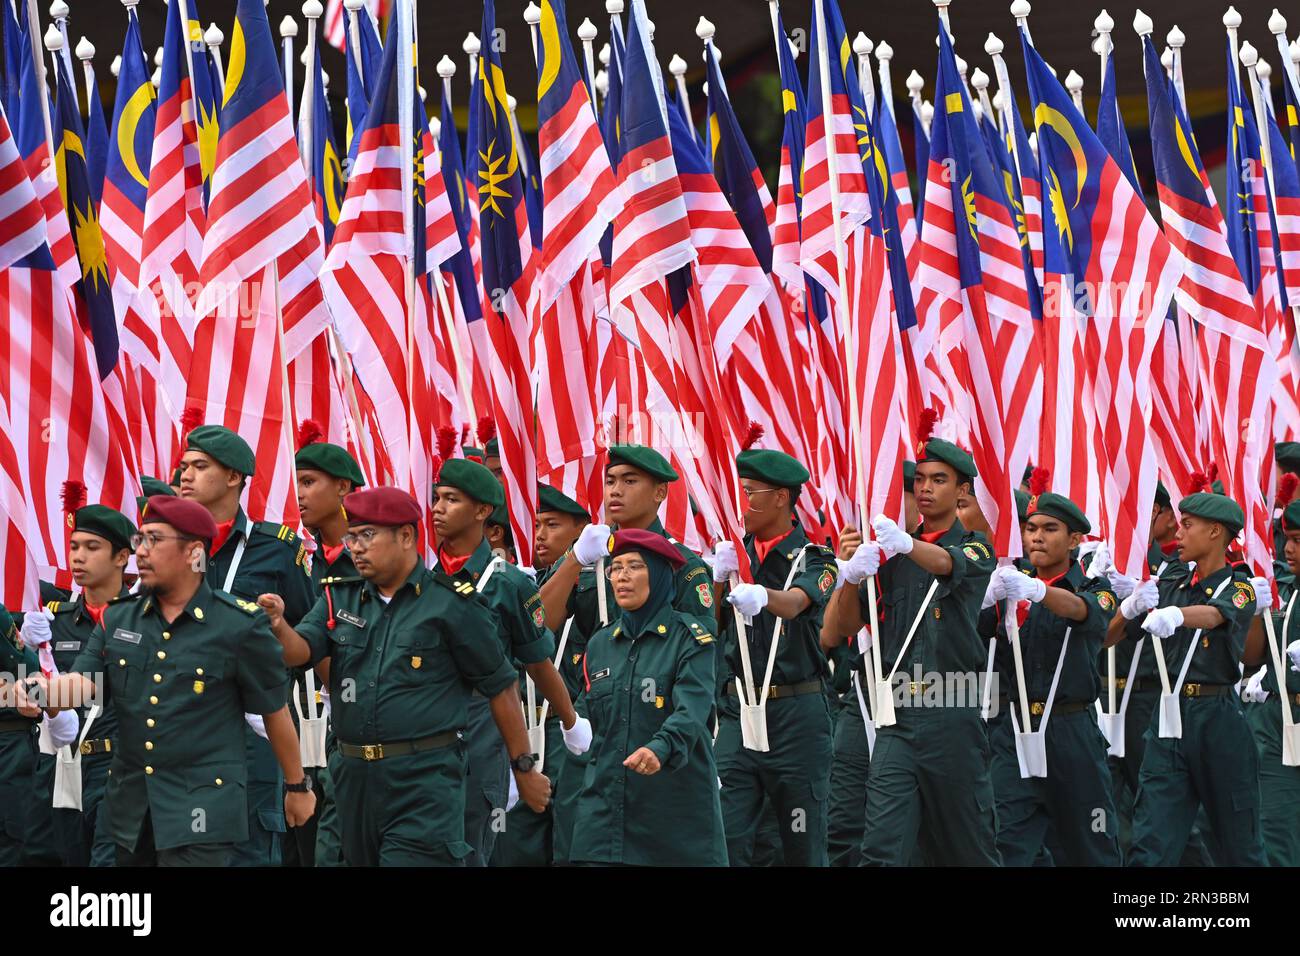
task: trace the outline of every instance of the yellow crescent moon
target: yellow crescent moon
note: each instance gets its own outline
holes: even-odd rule
[[[558,27],[552,3],[547,0],[542,5],[542,16],[539,27],[539,34],[542,50],[541,62],[542,70],[538,83],[538,103],[543,99],[556,80],[561,66],[561,51]]]
[[[151,82],[144,82],[135,91],[124,106],[117,130],[117,144],[122,163],[128,174],[142,186],[148,188],[148,181],[141,171],[135,151],[135,140],[139,122],[145,111],[153,101],[153,90]]]
[[[1075,207],[1079,203],[1088,171],[1086,156],[1081,143],[1070,121],[1058,111],[1041,102],[1034,113],[1035,126],[1041,131],[1045,127],[1051,128],[1063,139],[1072,152],[1076,168],[1077,185]]]
[[[236,17],[233,29],[230,54],[225,77],[225,89],[222,104],[223,108],[228,104],[234,92],[238,88],[245,66],[246,53],[244,36],[240,22]]]
[[[1199,181],[1201,177],[1201,173],[1193,156],[1181,122],[1175,116],[1175,132],[1177,145],[1184,160],[1195,178]]]
[[[491,79],[492,99],[504,107],[508,104],[507,91],[503,71],[497,65],[491,64]],[[507,119],[507,128],[510,138],[509,160],[505,172],[507,178],[513,176],[519,165],[518,152],[514,138],[513,126]],[[492,115],[496,116],[496,111],[494,107]]]
[[[323,162],[324,193],[326,212],[331,223],[337,224],[340,214],[339,187],[342,177],[341,165],[332,141],[327,139],[325,143]]]

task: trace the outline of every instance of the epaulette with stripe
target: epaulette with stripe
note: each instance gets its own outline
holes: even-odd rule
[[[469,597],[477,594],[477,590],[474,585],[468,582],[457,580],[449,576],[444,572],[436,570],[432,572],[435,581],[445,587],[463,597]]]
[[[256,522],[255,531],[274,538],[292,547],[297,547],[299,543],[297,532],[289,526],[269,521]]]
[[[364,583],[365,579],[359,576],[334,576],[321,579],[318,583],[322,586],[329,586],[348,583]]]

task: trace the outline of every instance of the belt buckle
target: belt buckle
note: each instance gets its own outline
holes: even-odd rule
[[[768,699],[775,699],[781,696],[779,685],[770,685],[767,689]]]
[[[911,681],[909,684],[909,692],[912,696],[916,696],[919,694],[923,694],[926,686],[924,681]]]
[[[1045,702],[1030,702],[1030,714],[1033,716],[1041,716],[1045,710]]]
[[[1188,683],[1184,685],[1183,691],[1183,695],[1190,698],[1200,696],[1201,686],[1199,683]]]
[[[1120,690],[1124,689],[1127,684],[1127,677],[1117,677],[1115,680],[1115,684],[1116,688]]]
[[[363,745],[362,750],[363,759],[367,761],[373,761],[382,759],[384,755],[382,743],[372,745]]]
[[[82,755],[93,755],[93,744],[89,741],[82,741],[79,747],[80,753]]]

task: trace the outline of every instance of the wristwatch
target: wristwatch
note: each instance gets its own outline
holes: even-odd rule
[[[522,774],[530,773],[534,768],[537,762],[536,757],[530,753],[523,753],[511,760],[510,765],[512,769]]]
[[[311,775],[304,772],[304,777],[301,782],[294,784],[285,783],[284,788],[287,793],[306,793],[311,791],[313,786],[313,781]]]

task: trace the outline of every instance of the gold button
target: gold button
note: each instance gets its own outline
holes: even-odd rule
[[[160,674],[155,673],[153,676],[154,683],[161,683],[162,678]]]
[[[146,722],[148,728],[154,728],[156,723],[153,718],[148,718]]]
[[[200,676],[201,676],[205,673],[204,672],[203,668],[196,668],[196,674]]]
[[[193,613],[195,618],[199,620],[203,620],[204,614],[202,608],[195,608]]]
[[[152,775],[154,771],[153,770],[152,766],[145,766],[145,773],[148,775]]]
[[[166,657],[166,653],[161,650],[157,652],[157,658],[160,660],[164,660]]]
[[[148,699],[151,705],[158,705],[158,699],[156,696],[152,696]]]
[[[218,786],[222,786],[224,781],[220,778],[216,778],[214,783]]]
[[[122,666],[126,666],[127,661],[123,658],[122,658],[120,659],[119,660],[119,665]]]
[[[163,639],[165,640],[169,640],[170,638],[170,632],[168,631],[164,631],[162,635]]]
[[[154,745],[153,745],[152,741],[145,741],[145,749],[149,751],[153,749]]]

